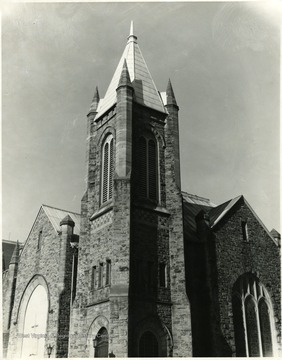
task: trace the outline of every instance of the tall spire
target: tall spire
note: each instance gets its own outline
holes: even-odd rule
[[[137,38],[134,34],[134,25],[132,20],[130,26],[130,31],[129,35],[127,39],[128,39],[128,42],[134,41],[132,42],[137,42]]]

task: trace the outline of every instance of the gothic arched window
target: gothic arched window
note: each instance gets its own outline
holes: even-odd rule
[[[254,275],[250,274],[245,274],[237,280],[233,288],[233,296],[232,301],[236,351],[236,355],[241,357],[244,356],[256,357],[265,356],[273,356],[270,308],[270,300],[266,290],[264,287]]]
[[[158,342],[156,337],[151,331],[147,331],[142,334],[142,335],[139,342],[139,356],[142,357],[158,357],[159,355],[158,346]]]
[[[139,140],[139,176],[138,180],[139,184],[139,193],[141,197],[146,198],[153,200],[158,200],[158,160],[157,145],[155,140],[152,135],[147,137],[142,136]]]
[[[110,133],[107,137],[103,144],[102,149],[102,166],[101,187],[101,203],[104,203],[112,199],[113,191],[113,137]]]

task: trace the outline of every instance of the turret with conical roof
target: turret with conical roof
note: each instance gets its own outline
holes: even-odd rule
[[[92,103],[91,103],[88,115],[92,114],[96,115],[98,106],[99,104],[100,98],[99,93],[97,85],[96,87],[93,98]]]
[[[166,133],[167,139],[170,139],[169,145],[170,143],[171,149],[167,152],[173,155],[172,162],[172,168],[175,178],[176,183],[180,190],[181,186],[180,165],[180,160],[179,137],[179,127],[178,112],[179,110],[170,79],[169,79],[166,91],[166,104],[165,106],[168,113],[167,122]]]

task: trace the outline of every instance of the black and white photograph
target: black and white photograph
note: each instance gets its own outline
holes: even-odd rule
[[[267,1],[238,1],[74,2],[4,2],[1,6],[2,88],[2,357],[8,359],[142,357],[282,357],[281,332],[280,138],[280,44],[281,6],[279,0]]]

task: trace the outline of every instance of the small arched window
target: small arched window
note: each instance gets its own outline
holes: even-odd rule
[[[265,288],[253,274],[245,274],[237,280],[233,288],[233,297],[232,301],[233,309],[233,319],[235,336],[236,354],[238,356],[248,356],[252,357],[269,356],[273,356],[270,308],[270,300]]]
[[[158,164],[157,145],[155,139],[151,136],[146,137],[142,136],[139,140],[139,180],[138,178],[139,185],[139,191],[140,197],[147,198],[153,200],[158,200]]]
[[[102,151],[102,164],[101,195],[101,203],[104,203],[112,199],[113,191],[113,137],[110,133],[107,137],[103,144]]]

